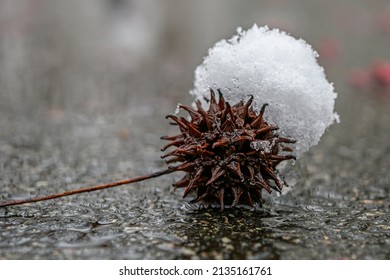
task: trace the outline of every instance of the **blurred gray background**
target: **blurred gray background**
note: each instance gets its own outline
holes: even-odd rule
[[[335,110],[340,114],[341,124],[332,126],[319,144],[296,164],[294,188],[286,195],[267,202],[265,211],[227,210],[223,213],[212,209],[199,211],[182,200],[180,191],[173,192],[170,186],[178,177],[171,175],[145,183],[30,205],[0,209],[0,259],[22,259],[167,258],[271,258],[300,259],[315,258],[390,259],[389,194],[390,71],[387,67],[390,60],[390,2],[386,0],[296,0],[194,0],[0,0],[0,200],[17,199],[142,175],[164,168],[164,162],[160,159],[161,135],[174,133],[164,116],[174,111],[178,102],[189,104],[192,100],[188,93],[192,86],[194,71],[208,51],[217,41],[234,36],[237,27],[250,28],[254,23],[282,29],[309,42],[320,54],[319,61],[339,95]]]
[[[166,0],[85,0],[81,1],[17,0],[1,0],[0,6],[0,107],[2,114],[25,116],[52,111],[77,112],[82,114],[109,113],[132,110],[140,96],[163,98],[173,96],[181,102],[191,101],[187,93],[191,89],[194,70],[216,41],[233,36],[237,27],[249,28],[255,23],[280,28],[306,40],[325,57],[320,58],[330,80],[336,81],[336,89],[342,94],[342,85],[348,68],[361,66],[378,59],[390,59],[389,18],[390,8],[387,0],[322,1],[254,0],[234,1],[230,0],[192,1]]]

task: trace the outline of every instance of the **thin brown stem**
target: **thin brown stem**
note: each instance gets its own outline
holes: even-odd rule
[[[118,181],[106,184],[99,185],[78,189],[63,192],[49,195],[27,199],[11,201],[0,203],[0,208],[3,207],[23,204],[48,200],[81,193],[88,192],[116,187],[122,185],[128,184],[145,180],[157,177],[171,173],[176,171],[173,167],[169,169],[163,170],[144,176],[137,177],[135,178]]]

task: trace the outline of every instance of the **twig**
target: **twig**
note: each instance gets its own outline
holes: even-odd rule
[[[53,199],[72,195],[86,192],[90,192],[98,190],[106,189],[132,183],[141,181],[157,177],[171,173],[177,170],[173,168],[168,168],[170,169],[163,170],[144,176],[114,182],[106,184],[98,185],[85,188],[72,190],[45,196],[38,197],[27,199],[11,201],[0,203],[0,208],[9,206],[18,205],[29,203],[36,202]]]

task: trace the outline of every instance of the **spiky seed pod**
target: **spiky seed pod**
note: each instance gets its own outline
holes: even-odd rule
[[[235,206],[240,203],[247,204],[253,207],[255,203],[262,205],[262,188],[271,193],[271,188],[280,191],[286,183],[278,177],[277,165],[283,161],[296,158],[288,153],[293,149],[284,145],[288,143],[295,143],[296,141],[278,136],[275,132],[278,128],[267,123],[263,117],[267,104],[264,104],[258,115],[251,107],[253,99],[252,95],[246,103],[240,102],[232,106],[225,101],[220,90],[218,103],[213,91],[210,90],[209,108],[206,112],[198,101],[196,109],[183,105],[179,106],[190,114],[191,120],[172,115],[166,116],[175,122],[171,124],[178,125],[181,133],[175,136],[165,136],[161,138],[170,142],[162,148],[163,151],[171,147],[176,147],[161,158],[168,158],[167,163],[179,162],[176,166],[170,166],[166,169],[144,176],[83,188],[33,198],[2,202],[0,208],[9,206],[48,200],[81,193],[111,188],[123,185],[146,180],[178,171],[186,172],[185,176],[173,185],[177,188],[185,188],[183,197],[195,192],[196,197],[191,202],[219,203],[222,211],[226,205]]]
[[[196,109],[181,104],[179,108],[187,111],[190,116],[191,120],[173,115],[166,116],[179,126],[180,134],[173,136],[165,136],[161,139],[171,141],[162,148],[162,152],[171,147],[175,148],[161,157],[167,159],[167,163],[177,163],[177,165],[168,167],[173,171],[182,171],[186,173],[183,178],[174,184],[174,188],[184,188],[184,198],[191,193],[196,194],[192,202],[219,203],[222,211],[227,204],[233,207],[239,204],[246,204],[252,207],[256,204],[262,205],[262,189],[270,193],[272,189],[280,192],[286,183],[279,176],[276,168],[279,163],[286,160],[295,159],[294,155],[288,154],[293,150],[285,143],[295,143],[296,141],[288,138],[280,137],[274,132],[279,128],[269,124],[262,118],[267,104],[264,104],[258,114],[251,107],[253,99],[252,95],[246,103],[240,102],[232,106],[224,100],[222,93],[219,90],[219,98],[217,102],[214,91],[210,90],[209,108],[206,112],[198,100]]]

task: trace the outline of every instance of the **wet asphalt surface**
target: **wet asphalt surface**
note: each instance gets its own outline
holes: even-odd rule
[[[322,61],[329,79],[334,82],[339,96],[336,102],[336,111],[340,115],[341,123],[331,126],[318,145],[314,147],[293,165],[289,174],[290,190],[284,195],[267,197],[263,208],[249,209],[244,207],[232,209],[207,208],[187,203],[191,198],[183,199],[181,190],[174,190],[171,186],[182,174],[172,174],[127,186],[36,203],[0,209],[0,259],[390,259],[390,89],[372,88],[362,91],[346,86],[345,79],[347,69],[355,65],[366,66],[372,60],[378,58],[390,59],[387,52],[390,42],[383,34],[369,33],[363,28],[363,34],[345,29],[349,21],[338,29],[326,30],[328,21],[331,27],[335,20],[324,13],[332,10],[310,5],[286,6],[286,13],[275,13],[280,7],[266,3],[273,16],[283,15],[286,22],[300,18],[297,9],[314,9],[307,17],[308,22],[318,22],[309,26],[302,18],[293,28],[310,42],[317,42],[322,31],[326,36],[333,35],[343,43],[344,51],[337,62]],[[19,81],[27,87],[8,86],[9,77],[0,75],[2,87],[0,91],[0,201],[26,198],[144,175],[166,168],[160,149],[165,143],[159,137],[176,133],[164,117],[174,111],[178,102],[191,103],[188,92],[195,67],[208,47],[221,38],[232,36],[232,29],[224,35],[204,34],[211,41],[195,46],[199,53],[186,54],[175,42],[183,43],[190,37],[184,33],[172,33],[165,48],[173,48],[172,53],[166,51],[152,58],[152,63],[130,73],[117,71],[104,85],[103,91],[110,91],[109,96],[91,94],[99,89],[100,78],[102,62],[87,66],[76,57],[57,68],[39,68],[38,58],[47,57],[47,53],[27,52],[35,74]],[[366,17],[356,17],[352,23],[356,24],[384,8],[379,6],[372,10],[354,9]],[[32,50],[41,48],[40,41],[30,40]],[[347,13],[346,7],[336,7],[335,13]],[[41,85],[33,81],[48,78],[48,84]],[[247,9],[261,9],[252,2]],[[249,14],[250,26],[257,18]],[[235,26],[239,25],[232,18],[230,23]],[[0,55],[0,62],[9,57]],[[338,5],[336,0],[328,5]],[[358,44],[363,37],[365,44]],[[60,76],[65,72],[73,75]],[[31,90],[36,96],[31,99]],[[86,92],[81,98],[79,92]]]
[[[377,102],[367,103],[364,98],[358,97],[356,103],[341,99],[349,108],[342,116],[342,123],[332,127],[319,144],[293,166],[291,177],[297,182],[286,195],[269,197],[263,209],[227,209],[222,212],[217,208],[205,208],[190,204],[181,197],[181,192],[169,186],[181,176],[173,174],[128,186],[33,204],[0,209],[0,257],[4,259],[390,259],[390,216],[389,187],[390,145],[387,138],[390,127],[390,115],[386,107]],[[159,138],[169,126],[163,117],[164,108],[156,108],[149,116],[109,116],[110,121],[83,119],[79,116],[62,117],[56,120],[41,119],[38,126],[36,120],[10,120],[2,125],[1,152],[2,200],[17,199],[146,174],[164,168],[159,149],[162,144]],[[131,125],[127,124],[130,117]]]

